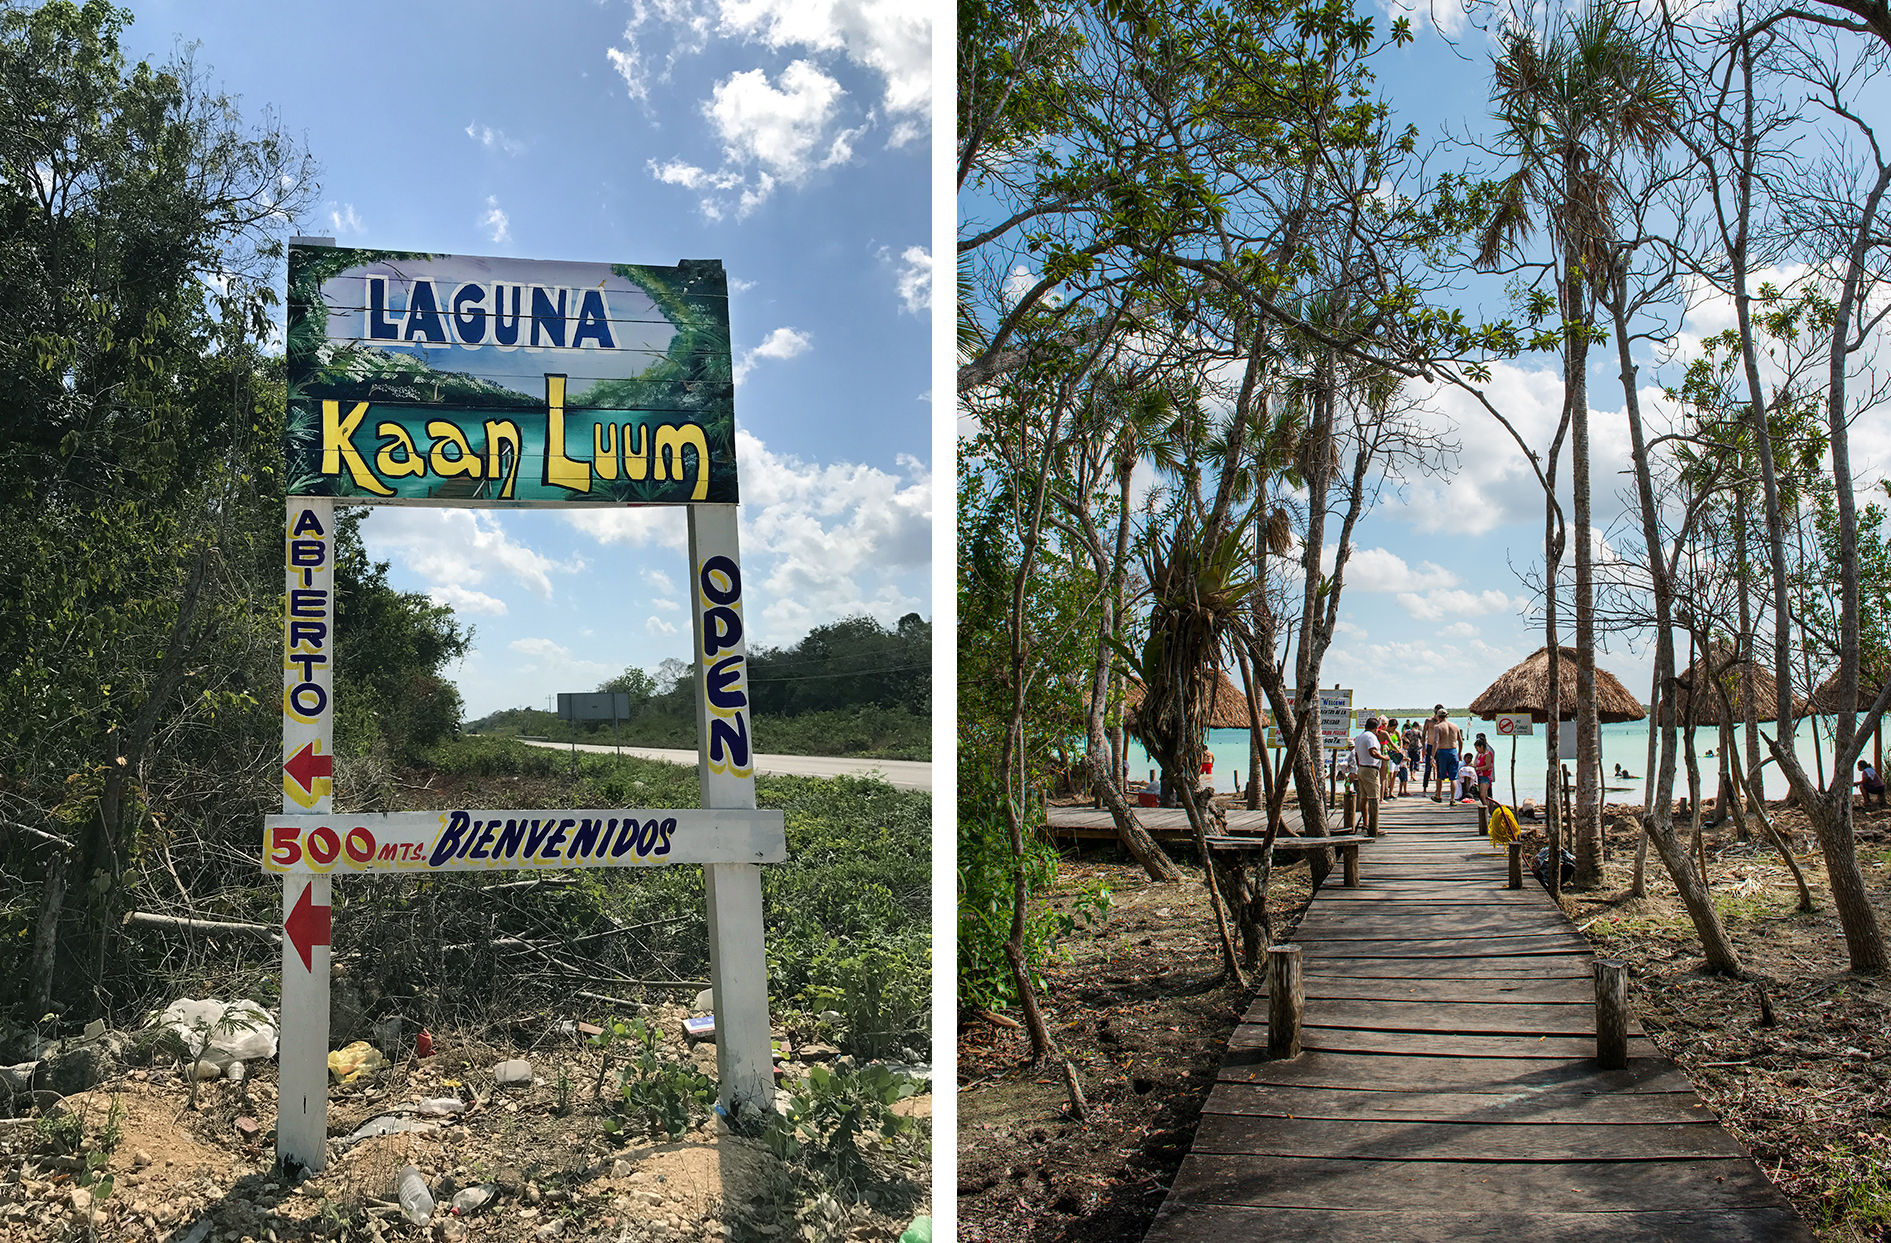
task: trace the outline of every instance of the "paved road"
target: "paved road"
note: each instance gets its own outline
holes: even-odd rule
[[[754,764],[757,774],[823,777],[876,775],[898,788],[930,791],[932,787],[932,766],[931,762],[756,754]],[[627,746],[620,749],[624,755],[691,766],[697,763],[697,753],[693,750],[640,748]],[[593,753],[615,754],[619,749],[612,745],[578,744],[576,750]],[[570,743],[528,741],[526,745],[570,751]]]

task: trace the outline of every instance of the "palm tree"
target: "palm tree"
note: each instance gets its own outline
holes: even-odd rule
[[[1501,186],[1498,206],[1479,238],[1478,266],[1489,271],[1531,231],[1533,213],[1541,213],[1553,252],[1565,386],[1565,408],[1571,424],[1576,575],[1575,583],[1578,765],[1575,822],[1579,885],[1595,884],[1600,878],[1594,651],[1594,607],[1586,372],[1589,347],[1596,334],[1596,286],[1605,276],[1615,234],[1614,205],[1623,188],[1622,166],[1638,154],[1651,154],[1666,141],[1678,116],[1680,93],[1669,68],[1627,21],[1628,10],[1611,0],[1592,0],[1547,38],[1521,25],[1507,29],[1493,64],[1493,104],[1516,168]],[[1556,565],[1546,566],[1547,590],[1555,593]]]

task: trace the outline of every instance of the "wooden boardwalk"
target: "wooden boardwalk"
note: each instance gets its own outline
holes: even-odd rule
[[[1191,1148],[1146,1239],[1147,1243],[1231,1243],[1235,1240],[1470,1241],[1712,1240],[1716,1243],[1814,1239],[1788,1202],[1697,1098],[1685,1073],[1631,1026],[1626,1070],[1595,1068],[1593,953],[1527,871],[1522,891],[1506,889],[1506,860],[1477,836],[1474,811],[1410,797],[1381,806],[1382,840],[1361,848],[1361,888],[1322,887],[1298,931],[1306,999],[1299,1058],[1269,1060],[1264,992],[1235,1031]]]

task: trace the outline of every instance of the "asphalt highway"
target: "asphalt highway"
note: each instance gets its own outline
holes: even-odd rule
[[[930,791],[932,787],[932,766],[931,762],[757,754],[753,761],[757,774],[824,777],[877,775],[895,787]],[[695,750],[659,749],[625,746],[620,751],[626,755],[692,766],[698,761]],[[621,749],[611,745],[578,744],[576,750],[594,753],[615,754]],[[521,740],[532,746],[569,751],[573,744]]]

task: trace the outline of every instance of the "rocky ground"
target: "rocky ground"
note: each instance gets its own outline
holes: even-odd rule
[[[915,1095],[892,1106],[916,1124],[892,1140],[862,1139],[863,1164],[847,1176],[814,1174],[805,1162],[783,1162],[760,1140],[735,1135],[698,1114],[691,1129],[676,1138],[632,1124],[623,1137],[606,1133],[612,1095],[596,1092],[603,1055],[571,1024],[534,1018],[507,1029],[435,1036],[433,1056],[422,1058],[412,1049],[360,1083],[332,1088],[329,1117],[331,1163],[322,1173],[292,1185],[273,1167],[274,1063],[254,1062],[250,1079],[202,1083],[194,1107],[182,1070],[145,1040],[109,1035],[93,1069],[106,1077],[89,1090],[64,1095],[46,1088],[14,1101],[24,1115],[0,1120],[0,1243],[49,1243],[83,1239],[197,1243],[250,1243],[354,1239],[671,1241],[676,1240],[895,1240],[928,1207],[930,1095]],[[715,1073],[714,1045],[681,1038],[682,1006],[652,1007],[646,1019],[664,1034],[659,1056]],[[398,1174],[411,1165],[425,1181],[437,1206],[424,1229],[404,1219],[394,1199]],[[817,1061],[835,1065],[836,1050],[783,1031],[790,1050],[783,1081],[793,1087]],[[378,1117],[417,1129],[346,1143],[349,1134]],[[527,1060],[531,1081],[501,1088],[494,1069],[509,1059]],[[423,1117],[422,1101],[457,1097],[467,1108],[444,1116]]]

